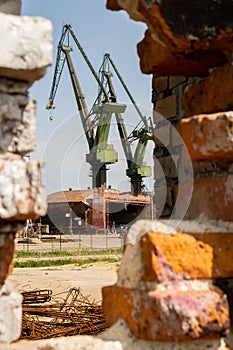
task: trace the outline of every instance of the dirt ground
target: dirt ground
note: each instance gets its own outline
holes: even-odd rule
[[[68,265],[55,267],[39,268],[18,268],[14,269],[12,274],[9,278],[14,287],[14,290],[18,292],[37,289],[51,289],[54,295],[67,291],[73,287],[80,288],[82,293],[86,296],[90,296],[90,299],[94,299],[97,301],[101,301],[101,290],[103,286],[115,284],[117,277],[117,270],[120,263],[104,263],[100,262],[89,265],[85,265],[81,267],[78,267],[74,265]],[[36,345],[38,341],[31,342],[25,341],[18,341],[13,344],[12,350],[23,350],[36,349]]]
[[[9,278],[14,287],[14,290],[18,292],[37,289],[51,289],[54,295],[68,290],[73,287],[80,287],[83,294],[90,295],[92,299],[101,300],[101,288],[106,285],[110,285],[115,283],[117,277],[116,275],[118,263],[105,263],[99,262],[89,265],[84,265],[80,267],[73,265],[69,265],[41,268],[18,268],[14,269],[12,274]]]

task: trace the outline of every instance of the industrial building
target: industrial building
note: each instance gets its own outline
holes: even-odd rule
[[[51,233],[63,232],[61,233],[72,234],[93,230],[96,232],[109,229],[109,231],[118,230],[123,225],[131,225],[137,219],[153,219],[153,201],[150,193],[141,194],[136,196],[129,192],[120,192],[117,190],[109,188],[107,189],[102,188],[79,190],[71,189],[50,194],[47,198],[48,208],[46,216],[41,218],[41,223],[49,226]]]

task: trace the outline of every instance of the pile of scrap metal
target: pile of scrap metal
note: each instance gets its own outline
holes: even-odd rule
[[[66,292],[65,292],[52,296],[52,290],[39,290],[23,292],[23,313],[21,339],[28,339],[32,340],[73,335],[95,335],[106,329],[106,325],[104,317],[102,314],[101,304],[83,295],[79,288],[73,288]],[[66,294],[65,299],[61,296]]]

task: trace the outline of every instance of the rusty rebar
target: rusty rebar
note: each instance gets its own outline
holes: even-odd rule
[[[33,340],[72,335],[95,335],[107,329],[105,319],[102,313],[102,309],[100,303],[90,299],[90,297],[85,296],[81,293],[80,288],[72,288],[67,292],[63,292],[62,294],[66,293],[66,297],[64,299],[60,297],[52,296],[52,291],[48,290],[40,290],[25,292],[22,293],[24,299],[23,306],[22,329],[20,338]]]

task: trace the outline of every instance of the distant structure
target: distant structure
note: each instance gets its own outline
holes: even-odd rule
[[[119,228],[123,225],[130,225],[138,219],[153,219],[153,202],[150,193],[136,196],[129,192],[122,193],[113,189],[95,188],[97,189],[75,190],[61,191],[48,195],[47,201],[48,209],[46,216],[41,218],[41,222],[45,225],[49,225],[51,234],[60,232],[68,234],[82,233],[105,229]]]

